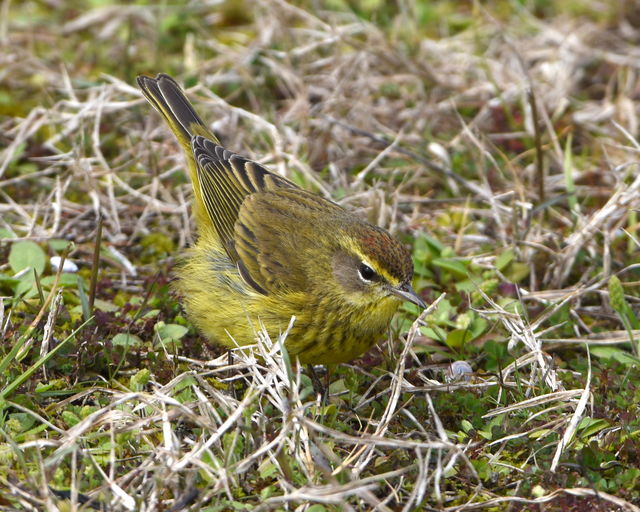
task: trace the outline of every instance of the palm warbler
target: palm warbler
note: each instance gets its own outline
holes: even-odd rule
[[[289,354],[307,364],[325,364],[346,362],[365,352],[380,338],[401,301],[410,301],[424,308],[425,304],[411,287],[413,268],[410,252],[384,230],[364,222],[335,203],[304,190],[262,166],[223,148],[195,111],[178,84],[169,76],[161,74],[154,78],[139,76],[137,81],[146,98],[165,119],[184,149],[194,191],[198,238],[178,270],[178,290],[189,318],[208,339],[228,347],[255,343],[255,331],[263,327],[272,335],[285,331],[294,315],[296,320],[285,342]]]

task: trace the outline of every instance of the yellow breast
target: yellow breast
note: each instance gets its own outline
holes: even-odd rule
[[[266,296],[257,292],[242,279],[237,268],[214,239],[205,236],[188,252],[178,272],[177,290],[182,297],[186,311],[196,326],[208,339],[227,347],[245,346],[256,343],[256,333],[263,325],[273,340],[286,330],[293,315],[296,319],[284,344],[293,359],[298,358],[303,364],[326,364],[347,362],[364,353],[381,338],[399,303],[394,300],[381,301],[374,306],[347,304],[334,295],[320,297],[300,292],[286,292]]]

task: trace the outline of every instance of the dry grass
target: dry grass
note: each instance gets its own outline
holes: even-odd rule
[[[592,2],[532,11],[499,2],[469,8],[448,2],[435,3],[430,15],[418,1],[368,12],[364,1],[352,9],[266,0],[235,10],[232,3],[91,8],[79,1],[46,16],[51,4],[4,3],[0,24],[0,254],[8,256],[16,241],[33,240],[53,256],[52,239],[73,241],[69,257],[87,282],[97,274],[96,318],[70,337],[86,317],[86,290],[48,265],[41,277],[57,277],[21,296],[9,259],[0,259],[2,358],[0,442],[0,510],[61,510],[61,491],[68,490],[71,509],[140,510],[468,510],[493,507],[497,510],[640,510],[638,479],[622,482],[608,475],[610,460],[592,471],[585,451],[595,442],[627,471],[639,462],[625,452],[634,447],[640,426],[612,411],[634,411],[633,393],[615,407],[598,395],[620,373],[615,385],[633,390],[636,362],[615,366],[611,359],[598,359],[596,379],[586,348],[637,341],[639,329],[617,309],[638,317],[640,183],[637,103],[640,92],[639,5],[606,6]],[[195,237],[188,211],[190,192],[178,146],[132,84],[136,73],[170,72],[191,85],[188,92],[225,145],[409,238],[435,237],[446,249],[440,259],[456,260],[472,273],[471,285],[449,268],[417,261],[418,282],[434,305],[414,323],[403,342],[386,344],[387,355],[339,369],[328,405],[314,397],[309,379],[281,353],[281,341],[261,332],[255,350],[235,353],[232,362],[190,332],[177,344],[159,342],[158,323],[183,325],[180,310],[166,293],[173,257]],[[424,329],[453,304],[447,333],[471,317],[488,322],[483,334],[463,348],[436,344]],[[490,369],[483,348],[488,339],[508,347],[508,365]],[[112,341],[117,333],[135,333],[142,343],[120,352]],[[609,300],[611,275],[623,281],[626,307]],[[103,219],[100,266],[92,264],[99,219]],[[607,419],[607,427],[588,433],[586,420]],[[452,359],[466,359],[475,372],[450,366]],[[591,473],[615,483],[606,488]],[[416,319],[405,311],[403,327]],[[509,252],[513,263],[500,263]]]

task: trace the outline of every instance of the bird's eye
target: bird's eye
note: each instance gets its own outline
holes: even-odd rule
[[[363,262],[359,264],[358,271],[361,278],[365,281],[371,281],[375,279],[376,273],[370,266]]]

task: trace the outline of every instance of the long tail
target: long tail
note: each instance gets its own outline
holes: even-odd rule
[[[201,135],[211,139],[215,142],[219,143],[216,137],[208,129],[184,94],[183,90],[173,78],[165,74],[158,74],[156,78],[141,75],[137,77],[137,82],[146,98],[165,119],[181,143],[190,146],[191,136],[196,135]]]
[[[219,144],[218,140],[215,136],[206,126],[186,97],[182,89],[173,78],[165,74],[159,74],[154,78],[142,75],[137,77],[137,82],[147,100],[163,117],[183,147],[188,164],[190,176],[196,198],[196,216],[204,222],[209,219],[204,211],[201,188],[198,178],[196,165],[191,144],[191,140],[194,135],[201,135]]]

